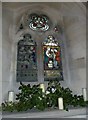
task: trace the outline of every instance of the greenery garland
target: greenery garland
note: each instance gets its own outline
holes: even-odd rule
[[[49,81],[48,86],[44,94],[42,91],[42,89],[41,89],[39,84],[37,85],[30,86],[30,84],[26,85],[21,82],[20,81],[20,85],[19,90],[20,90],[19,94],[16,94],[16,99],[17,101],[13,103],[11,102],[6,102],[2,103],[2,111],[9,111],[11,112],[16,111],[20,112],[18,111],[26,111],[26,110],[35,108],[39,110],[45,110],[47,108],[52,108],[54,109],[58,107],[58,103],[57,101],[59,97],[62,97],[63,99],[64,107],[65,111],[66,109],[67,111],[69,106],[77,107],[79,106],[84,107],[88,106],[88,101],[84,101],[83,96],[81,95],[73,95],[71,90],[68,88],[63,88],[60,84],[59,82],[54,80],[55,81]]]

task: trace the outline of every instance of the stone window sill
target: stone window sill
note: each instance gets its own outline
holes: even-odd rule
[[[54,110],[48,111],[34,112],[27,112],[29,111],[25,112],[14,113],[10,113],[8,114],[9,113],[2,114],[2,117],[5,118],[86,118],[87,117],[86,112],[86,108],[76,108],[74,109],[69,109],[69,111],[61,110]]]

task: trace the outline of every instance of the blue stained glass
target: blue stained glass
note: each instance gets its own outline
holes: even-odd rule
[[[35,74],[37,74],[37,70],[36,57],[36,44],[32,39],[30,34],[25,34],[23,38],[23,39],[18,42],[18,47],[17,62],[17,81],[26,81],[24,82],[28,81],[26,82],[30,81],[33,82],[31,81],[36,81],[37,78]],[[33,72],[33,76],[35,77],[30,77],[32,76],[27,73],[31,72],[29,73]]]

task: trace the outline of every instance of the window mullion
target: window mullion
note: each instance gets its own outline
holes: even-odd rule
[[[40,83],[44,82],[44,74],[43,61],[43,55],[42,46],[40,38],[41,39],[40,37],[37,44],[37,62],[38,76],[38,82]]]

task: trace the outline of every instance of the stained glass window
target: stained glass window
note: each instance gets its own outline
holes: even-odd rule
[[[44,60],[44,78],[45,80],[49,80],[54,79],[63,80],[62,66],[61,55],[61,49],[59,44],[52,35],[49,35],[46,39],[43,44],[43,48]]]
[[[26,34],[22,37],[24,38],[18,42],[18,46],[17,61],[17,81],[20,82],[18,81],[29,82],[29,81],[32,82],[37,81],[37,70],[36,55],[36,44],[32,39],[30,34]]]
[[[46,15],[42,15],[41,13],[41,15],[35,14],[31,14],[29,17],[28,23],[29,21],[29,26],[32,30],[39,31],[46,31],[50,28],[50,24],[49,26],[50,23],[50,20],[49,19]]]

